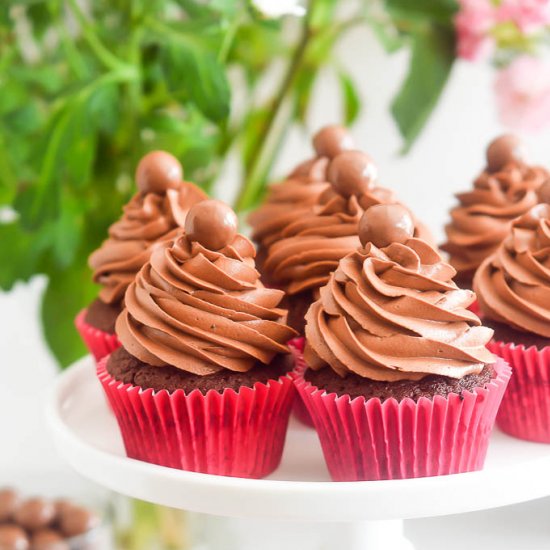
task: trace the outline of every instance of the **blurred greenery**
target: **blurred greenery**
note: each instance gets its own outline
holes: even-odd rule
[[[377,2],[363,1],[309,0],[306,17],[270,19],[258,11],[250,0],[1,0],[0,5],[0,288],[6,290],[38,273],[49,279],[42,303],[42,316],[47,342],[63,367],[85,353],[72,324],[75,315],[96,293],[86,259],[105,237],[107,230],[133,192],[133,170],[142,154],[161,147],[181,159],[186,177],[211,191],[229,151],[239,154],[242,186],[235,207],[247,211],[261,198],[286,132],[293,124],[304,125],[320,69],[332,69],[341,86],[343,123],[352,124],[360,113],[363,100],[354,80],[337,58],[334,45],[353,27],[369,24],[389,52],[408,47],[413,51],[410,71],[393,105],[393,113],[408,150],[424,125],[444,85],[454,59],[452,16],[456,7],[454,0],[385,0],[382,16]],[[266,94],[262,86],[265,75],[282,66],[281,76]]]

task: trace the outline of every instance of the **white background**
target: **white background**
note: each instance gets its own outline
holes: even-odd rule
[[[353,132],[357,141],[378,163],[381,183],[396,190],[401,198],[432,228],[439,240],[443,238],[442,229],[453,201],[453,193],[469,187],[473,178],[483,166],[485,145],[502,130],[498,123],[493,100],[492,71],[482,65],[457,63],[449,84],[427,128],[407,157],[399,157],[400,140],[395,126],[389,115],[389,102],[404,75],[407,60],[405,52],[388,58],[368,33],[357,29],[340,44],[344,63],[353,74],[365,99],[365,109]],[[74,485],[74,476],[67,471],[57,458],[45,430],[40,399],[55,375],[56,367],[43,342],[38,321],[38,300],[44,281],[39,277],[27,285],[18,285],[14,291],[0,296],[0,336],[2,347],[0,397],[0,485],[34,472],[59,478],[59,492],[83,491],[86,485]],[[450,519],[411,521],[408,530],[420,549],[439,548],[443,541],[448,550],[468,544],[471,548],[534,549],[550,548],[550,529],[547,521],[550,499],[483,514],[472,514]],[[311,110],[309,128],[312,132],[323,124],[339,119],[340,99],[337,84],[329,73],[321,78],[316,90],[316,100]],[[309,137],[298,130],[290,133],[276,172],[282,174],[311,154]],[[536,163],[549,164],[550,131],[525,139]],[[304,541],[311,536],[313,542],[319,535],[319,529],[313,530],[294,526],[290,531],[300,549],[309,548]],[[230,168],[220,184],[220,192],[225,198],[232,195],[231,182],[237,178]]]

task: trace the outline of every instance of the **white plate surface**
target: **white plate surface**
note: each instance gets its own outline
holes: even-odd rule
[[[194,473],[149,464],[126,457],[116,421],[106,402],[100,385],[96,378],[93,360],[89,357],[80,361],[61,375],[52,391],[48,407],[48,418],[59,452],[79,473],[112,490],[137,498],[177,508],[218,515],[261,518],[330,521],[349,521],[428,517],[486,509],[534,499],[550,495],[550,446],[520,441],[497,432],[493,435],[485,468],[482,472],[408,480],[340,483],[330,482],[315,431],[291,421],[282,463],[279,469],[266,480],[251,480]]]

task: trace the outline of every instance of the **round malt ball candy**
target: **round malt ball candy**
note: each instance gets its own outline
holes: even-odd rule
[[[346,128],[338,125],[330,125],[324,127],[317,132],[313,138],[313,146],[318,156],[332,158],[344,151],[354,149],[355,145],[352,137]]]
[[[22,527],[27,530],[32,531],[47,527],[55,519],[56,509],[52,502],[41,498],[36,497],[27,499],[20,504],[15,511],[14,516],[14,520]]]
[[[52,529],[45,529],[35,532],[32,536],[31,541],[32,547],[31,545],[32,550],[70,550],[69,544],[61,533]]]
[[[359,223],[359,239],[364,247],[370,242],[379,248],[387,247],[393,243],[404,243],[414,235],[414,225],[412,217],[406,208],[398,204],[379,204],[371,207],[366,210],[362,216]]]
[[[497,138],[490,143],[486,151],[487,165],[489,172],[497,172],[503,168],[509,163],[515,161],[521,161],[524,157],[523,148],[520,139],[516,136],[510,134],[506,134]]]
[[[538,199],[540,203],[550,204],[550,180],[548,180],[540,186],[537,192]]]
[[[20,527],[16,525],[4,524],[6,525],[0,525],[0,550],[29,550],[30,544],[27,536],[24,530]]]
[[[218,200],[206,200],[196,204],[190,209],[185,222],[185,233],[189,241],[193,242],[197,242],[209,250],[219,250],[228,245],[232,242],[237,234],[238,222],[237,216],[229,206],[223,202]]]
[[[59,519],[59,527],[64,535],[69,538],[84,534],[93,529],[99,525],[99,520],[98,516],[89,510],[81,506],[75,505],[63,511]]]
[[[164,151],[154,151],[145,155],[138,164],[136,171],[136,181],[138,189],[143,193],[165,194],[168,189],[177,188],[183,178],[183,170],[181,165],[177,158],[170,154]]]
[[[20,501],[18,493],[14,490],[10,488],[7,488],[0,490],[0,522],[5,522],[9,520],[13,515]]]
[[[377,176],[377,168],[370,156],[365,153],[358,151],[346,151],[339,154],[331,161],[328,171],[328,178],[334,190],[343,197],[360,196],[374,187]]]
[[[66,510],[73,507],[75,505],[70,500],[64,499],[58,499],[54,501],[55,513],[55,518],[59,518],[64,512]],[[158,243],[154,243],[155,245]]]

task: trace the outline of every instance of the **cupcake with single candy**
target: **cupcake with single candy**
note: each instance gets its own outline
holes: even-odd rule
[[[457,279],[464,287],[471,288],[474,274],[481,263],[497,249],[509,232],[511,222],[517,217],[525,213],[537,203],[536,190],[548,179],[549,174],[544,168],[530,165],[525,161],[520,141],[516,136],[504,135],[491,142],[486,152],[487,166],[474,182],[473,190],[456,194],[460,204],[451,210],[451,221],[446,227],[447,241],[441,248],[450,254],[450,264],[457,270]]]
[[[126,292],[125,308],[117,320],[116,331],[122,346],[98,364],[98,376],[115,413],[129,457],[174,468],[221,475],[257,478],[270,474],[280,462],[294,391],[289,372],[294,365],[286,343],[297,334],[286,325],[287,312],[279,307],[284,292],[265,288],[255,267],[255,248],[248,239],[237,233],[237,218],[233,211],[221,201],[207,200],[193,206],[186,219],[185,232],[173,241],[159,244]]]
[[[540,203],[515,220],[508,235],[496,252],[481,265],[475,276],[474,285],[484,321],[494,329],[494,338],[488,348],[511,364],[514,374],[504,398],[497,420],[499,427],[515,437],[539,442],[550,443],[550,183],[545,183],[539,190]]]
[[[193,184],[182,180],[183,172],[179,161],[167,152],[153,151],[141,159],[136,171],[136,180],[138,191],[124,208],[122,217],[109,228],[109,238],[90,256],[89,263],[93,271],[93,280],[101,286],[98,297],[89,307],[77,316],[76,325],[85,343],[97,360],[117,348],[119,344],[115,334],[115,321],[122,309],[125,291],[150,256],[153,244],[161,240],[171,238],[178,227],[183,227],[188,210],[194,204],[207,198],[206,194]]]
[[[328,166],[328,179],[330,184],[320,196],[316,205],[284,228],[277,241],[270,245],[263,266],[263,273],[269,283],[281,288],[286,292],[289,309],[289,325],[302,333],[304,325],[304,316],[311,303],[318,298],[319,289],[327,283],[330,275],[336,268],[340,259],[359,247],[358,224],[363,212],[372,205],[396,202],[395,193],[377,184],[377,168],[369,155],[359,151],[344,151],[333,157]],[[417,236],[427,232],[423,226],[415,223],[414,232]]]
[[[330,160],[343,151],[355,149],[355,145],[352,137],[346,128],[336,125],[330,125],[319,130],[313,139],[313,145],[315,152],[315,157],[304,162],[297,166],[285,180],[279,183],[270,185],[267,196],[263,204],[249,216],[248,222],[252,228],[252,239],[257,245],[257,264],[261,272],[268,247],[279,239],[284,229],[293,222],[300,219],[311,210],[318,200],[320,196],[329,186],[327,178],[327,171]]]
[[[332,478],[338,481],[394,479],[442,475],[482,469],[496,413],[510,375],[510,368],[485,347],[493,334],[468,307],[476,297],[472,291],[459,289],[453,281],[454,271],[426,241],[415,237],[412,216],[403,206],[395,205],[374,205],[363,214],[359,226],[360,247],[342,259],[306,315],[306,344],[303,357],[294,373],[297,389],[314,422]]]

